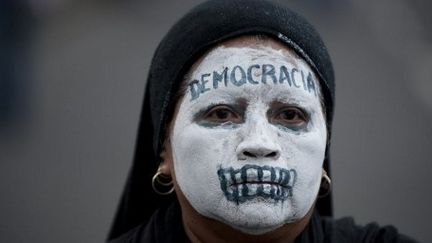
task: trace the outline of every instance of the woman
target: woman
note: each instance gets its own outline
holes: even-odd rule
[[[381,228],[373,224],[362,227],[355,225],[351,219],[332,220],[329,168],[329,150],[334,98],[334,77],[330,58],[318,34],[305,20],[281,5],[259,0],[217,0],[200,4],[180,20],[161,42],[154,56],[148,79],[134,163],[109,239],[113,242],[412,242],[391,227]]]

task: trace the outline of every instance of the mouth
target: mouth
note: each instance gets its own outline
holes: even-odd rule
[[[245,165],[237,170],[232,167],[218,169],[218,174],[221,188],[226,198],[230,201],[236,202],[237,204],[258,198],[271,199],[275,201],[283,201],[292,196],[292,189],[295,183],[297,174],[294,169],[286,169],[278,167],[251,165]]]
[[[245,181],[247,182],[242,182],[231,184],[230,186],[246,185],[251,184],[264,184],[277,185],[284,186],[274,182],[268,181]]]

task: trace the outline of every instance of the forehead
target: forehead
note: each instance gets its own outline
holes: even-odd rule
[[[285,44],[278,40],[276,40],[270,37],[258,35],[247,35],[234,38],[223,42],[217,45],[209,50],[196,61],[191,67],[188,74],[190,74],[198,69],[204,63],[211,61],[222,61],[217,59],[219,53],[220,55],[224,54],[230,56],[238,53],[239,49],[243,49],[245,55],[252,55],[256,52],[261,52],[262,57],[267,56],[275,58],[280,57],[284,57],[288,61],[294,63],[298,62],[303,63],[307,65],[305,61],[290,48]],[[257,53],[255,58],[259,57],[261,56]],[[229,51],[232,51],[231,55],[230,55]]]
[[[286,99],[293,98],[304,100],[318,100],[319,92],[319,85],[316,77],[309,65],[292,50],[280,42],[269,38],[259,38],[249,36],[238,38],[224,42],[210,50],[198,60],[193,65],[186,76],[187,91],[186,95],[190,102],[194,102],[205,99],[204,97],[211,98],[216,94],[220,96],[235,96],[247,94],[262,95],[270,96],[282,93]]]

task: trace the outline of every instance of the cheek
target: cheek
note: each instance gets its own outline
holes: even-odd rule
[[[236,141],[235,134],[225,130],[204,128],[198,125],[191,123],[191,124],[175,129],[171,138],[174,154],[182,157],[178,159],[187,159],[194,163],[194,166],[198,166],[210,160],[214,160],[214,157],[207,157],[210,155],[219,155],[219,157],[225,155],[230,151],[234,151],[233,143]],[[204,161],[203,158],[207,158]]]
[[[220,191],[219,181],[217,171],[221,164],[227,164],[234,161],[235,157],[234,148],[236,137],[235,133],[228,131],[217,129],[210,129],[201,127],[192,123],[188,125],[174,128],[171,140],[172,144],[174,168],[177,180],[181,190],[190,197],[192,193],[216,191]],[[202,197],[206,197],[207,193],[203,193]]]
[[[308,132],[299,135],[293,142],[297,151],[308,159],[307,163],[317,163],[322,164],[325,155],[325,151],[327,144],[327,132],[326,128],[325,121],[322,114],[314,114],[314,118],[311,123],[313,123]]]
[[[296,164],[314,164],[317,162],[322,162],[321,159],[324,156],[326,147],[326,131],[312,131],[307,133],[299,134],[287,133],[279,137],[280,143],[283,150],[283,154],[289,162],[290,161]]]
[[[297,182],[297,186],[302,187],[315,187],[319,180],[325,155],[326,143],[326,132],[325,127],[318,129],[311,129],[309,132],[301,134],[287,134],[281,137],[284,141],[281,141],[283,153],[282,154],[289,167],[294,168],[298,173]]]
[[[300,140],[297,147],[296,166],[299,176],[298,185],[300,186],[302,184],[307,187],[314,187],[319,181],[320,176],[325,155],[325,140],[320,139],[315,136],[306,136]]]

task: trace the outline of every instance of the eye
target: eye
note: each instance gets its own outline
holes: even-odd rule
[[[220,105],[213,107],[204,114],[203,119],[204,120],[208,122],[220,124],[228,122],[237,123],[241,123],[242,121],[242,117],[230,107],[225,105]]]
[[[288,107],[280,109],[271,117],[271,122],[285,126],[293,126],[298,127],[306,124],[308,121],[306,113],[299,108],[295,107]]]

